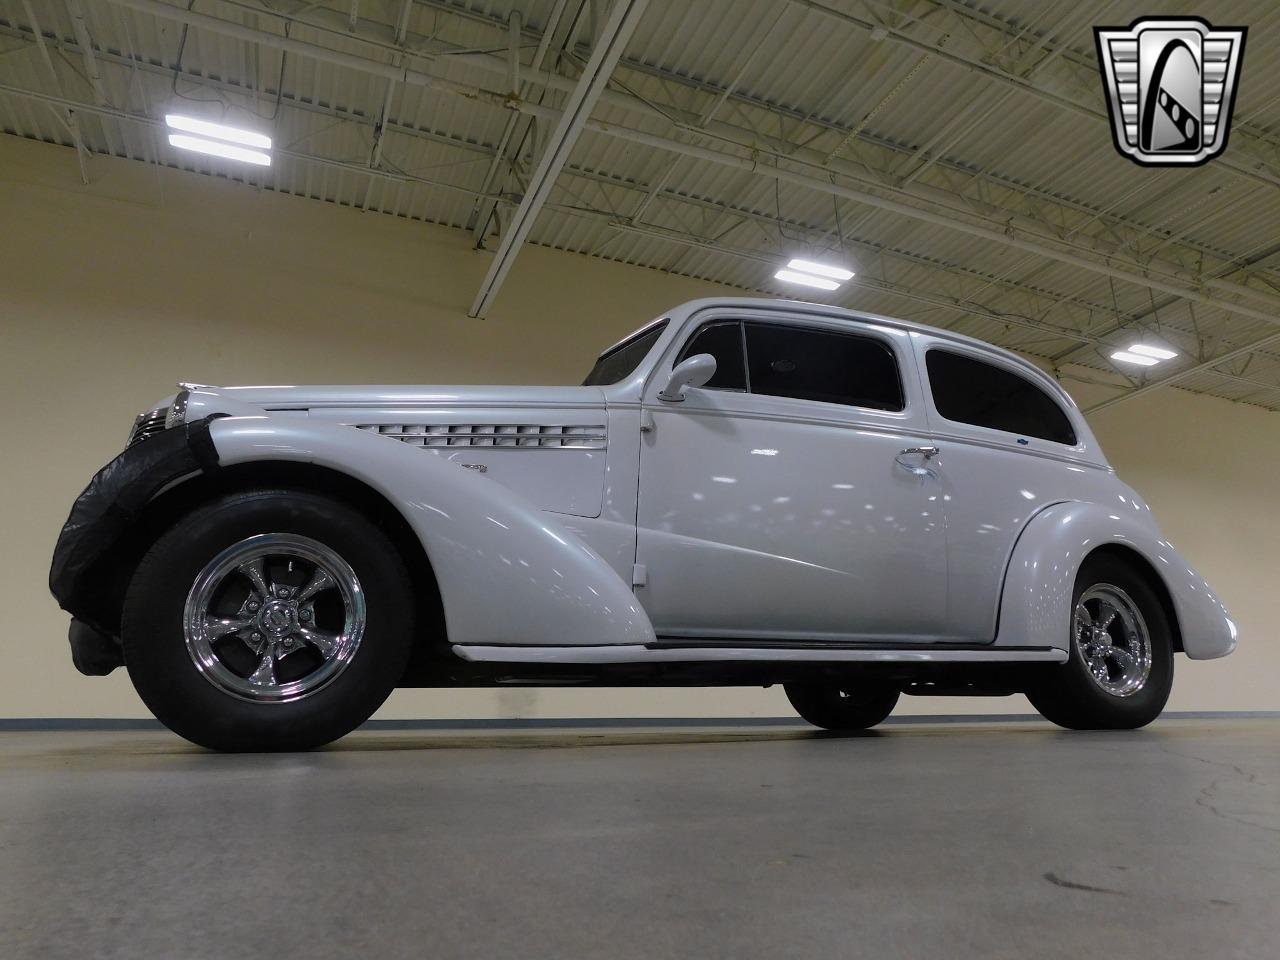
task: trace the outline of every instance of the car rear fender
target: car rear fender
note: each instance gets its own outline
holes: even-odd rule
[[[1135,555],[1132,562],[1158,579],[1168,597],[1185,653],[1194,660],[1227,656],[1236,646],[1236,629],[1224,607],[1208,585],[1161,535],[1145,506],[1128,511],[1090,502],[1072,501],[1049,506],[1030,520],[1016,544],[1007,570],[1001,598],[997,645],[1030,644],[1068,648],[1073,594],[1080,565],[1098,549],[1120,549]]]

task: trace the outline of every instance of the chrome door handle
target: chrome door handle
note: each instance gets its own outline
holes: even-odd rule
[[[914,446],[903,449],[898,456],[911,455],[921,455],[927,460],[939,454],[939,448],[935,446]]]
[[[921,456],[926,463],[940,452],[936,446],[914,446],[903,449],[895,456],[895,462],[913,475],[919,477],[935,477],[934,471],[927,466],[918,465],[906,459],[912,456]]]

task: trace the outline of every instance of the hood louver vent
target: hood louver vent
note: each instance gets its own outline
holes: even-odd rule
[[[356,428],[426,448],[449,447],[497,447],[603,449],[606,444],[606,427],[602,425],[459,424],[356,424]]]

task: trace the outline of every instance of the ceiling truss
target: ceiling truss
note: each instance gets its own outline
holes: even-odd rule
[[[473,8],[463,0],[384,0],[295,4],[250,0],[210,0],[196,9],[163,0],[64,0],[48,15],[27,0],[0,0],[0,36],[30,44],[30,71],[10,79],[0,57],[0,98],[37,104],[58,123],[54,138],[75,148],[86,183],[92,153],[131,155],[126,128],[146,130],[152,161],[174,165],[156,135],[164,105],[148,101],[145,86],[169,78],[352,129],[369,145],[363,161],[302,141],[276,151],[291,162],[360,179],[360,209],[379,209],[378,186],[466,197],[466,221],[479,245],[499,225],[496,259],[472,313],[483,316],[521,243],[549,218],[591,224],[596,238],[568,245],[601,255],[642,244],[668,250],[650,265],[759,290],[764,281],[743,278],[742,265],[772,265],[794,241],[851,255],[860,269],[849,300],[871,291],[932,324],[973,324],[973,332],[1037,356],[1058,375],[1112,385],[1117,391],[1094,410],[1174,384],[1280,410],[1280,284],[1274,240],[1233,241],[1223,225],[1277,197],[1280,142],[1264,119],[1269,103],[1239,114],[1229,153],[1212,164],[1222,171],[1206,197],[1186,192],[1185,181],[1153,174],[1125,194],[1094,203],[964,156],[977,134],[1007,109],[1028,101],[1087,125],[1109,122],[1096,96],[1096,65],[1082,39],[1080,16],[1017,18],[963,1],[776,0],[761,19],[759,31],[718,74],[623,50],[638,12],[610,51],[611,27],[636,0],[617,0],[608,22],[597,0],[548,0]],[[866,42],[901,51],[890,86],[855,119],[834,113],[835,87],[794,99],[771,97],[759,80],[772,37],[800,32],[800,17],[810,29],[852,29]],[[330,97],[300,88],[307,71],[265,80],[202,58],[199,69],[175,63],[172,49],[134,49],[134,35],[103,40],[108,3],[117,22],[167,21],[251,52],[266,50],[333,72]],[[992,92],[909,142],[876,122],[944,66]],[[1105,353],[1143,331],[1171,340],[1191,359],[1150,378],[1116,369]],[[486,136],[423,120],[407,104],[442,93],[501,115],[501,128]],[[477,181],[405,168],[408,152],[441,149],[476,158],[486,171]],[[668,159],[654,172],[610,170],[608,143],[624,144]],[[376,102],[344,94],[342,76],[380,79]],[[987,254],[972,265],[956,254],[960,237]],[[687,189],[688,178],[733,188]],[[815,197],[826,197],[832,216],[814,213]],[[669,18],[683,5],[655,2]],[[80,119],[98,118],[92,136]]]

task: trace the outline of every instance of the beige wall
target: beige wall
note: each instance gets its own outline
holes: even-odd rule
[[[83,187],[68,149],[0,136],[0,441],[4,449],[0,599],[6,627],[0,637],[0,716],[145,716],[122,670],[107,678],[83,678],[70,666],[63,616],[44,586],[50,550],[68,507],[93,470],[119,451],[132,416],[182,379],[216,383],[367,382],[575,382],[600,348],[675,303],[725,288],[574,255],[526,246],[489,320],[470,320],[464,315],[488,262],[463,232],[370,214],[128,161],[94,158],[92,185]],[[1271,496],[1280,470],[1280,417],[1260,410],[1170,390],[1115,407],[1099,416],[1094,426],[1119,473],[1150,499],[1171,538],[1219,590],[1241,624],[1243,648],[1227,661],[1197,664],[1180,659],[1172,709],[1277,709],[1276,575],[1280,560],[1280,524]],[[469,716],[785,715],[790,711],[777,690],[626,690],[398,691],[379,715],[386,717]],[[990,701],[910,700],[899,712],[1026,711],[1021,697]]]

